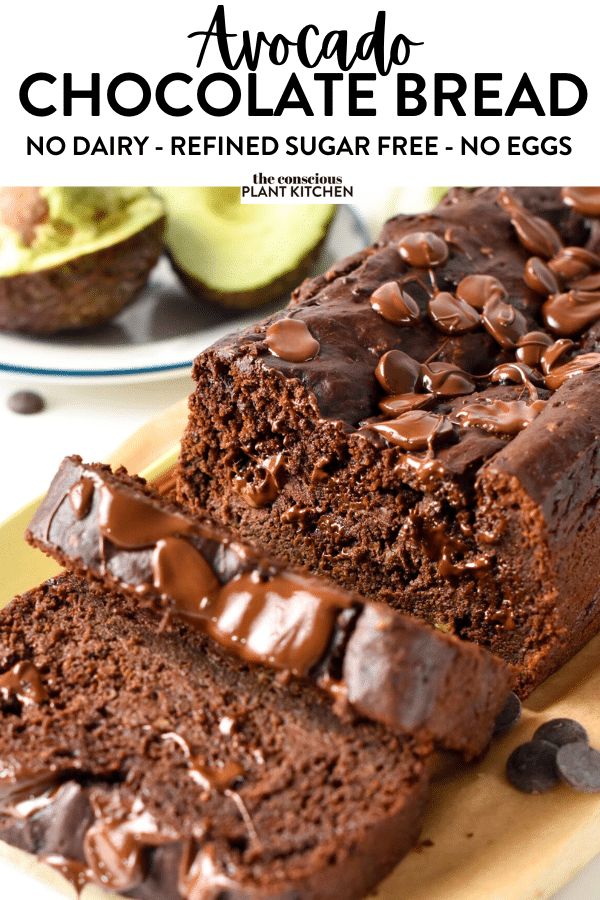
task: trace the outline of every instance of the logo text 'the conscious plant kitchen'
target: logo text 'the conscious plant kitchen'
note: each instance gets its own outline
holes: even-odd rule
[[[583,110],[588,96],[586,84],[576,73],[550,72],[535,81],[525,71],[512,83],[507,85],[501,72],[475,72],[467,77],[459,72],[436,72],[428,79],[413,68],[413,58],[424,44],[401,33],[390,35],[385,11],[378,11],[372,28],[353,40],[347,30],[333,30],[322,35],[316,24],[305,24],[293,38],[279,32],[268,38],[263,30],[236,32],[227,26],[225,6],[218,5],[208,26],[187,35],[197,46],[196,70],[205,71],[207,55],[215,49],[222,65],[216,70],[200,75],[182,71],[169,72],[155,81],[131,70],[104,80],[100,72],[91,72],[86,79],[75,79],[71,72],[36,72],[27,76],[19,87],[19,99],[24,110],[33,117],[71,116],[75,110],[99,117],[106,108],[123,117],[137,117],[154,104],[167,116],[179,118],[200,112],[211,117],[229,116],[239,110],[256,117],[281,116],[293,109],[307,116],[332,116],[343,108],[351,116],[377,116],[376,83],[379,78],[395,77],[395,115],[416,117],[428,111],[436,116],[512,116],[521,109],[539,116],[571,116]],[[261,74],[270,66],[279,67],[293,65],[297,67],[273,93],[273,79]]]

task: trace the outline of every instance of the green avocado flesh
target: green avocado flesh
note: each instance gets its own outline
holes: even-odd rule
[[[0,212],[0,277],[35,272],[59,266],[73,259],[102,250],[126,240],[146,228],[165,214],[162,201],[147,188],[115,187],[43,187],[36,189],[3,189],[11,198],[3,203]],[[28,204],[30,209],[14,208],[20,202]]]
[[[286,273],[294,271],[324,237],[335,210],[334,205],[241,205],[239,187],[210,187],[178,188],[155,188],[164,201],[167,209],[166,243],[176,265],[187,274],[213,291],[227,293],[257,290],[272,283]]]

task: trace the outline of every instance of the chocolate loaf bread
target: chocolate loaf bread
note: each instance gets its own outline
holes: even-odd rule
[[[230,535],[207,520],[196,519],[123,471],[113,473],[108,466],[83,464],[79,457],[65,458],[29,528],[27,539],[71,570],[97,580],[106,589],[127,593],[137,605],[144,604],[203,631],[230,653],[242,659],[311,680],[333,696],[339,715],[358,714],[384,724],[394,731],[461,752],[468,758],[478,755],[488,744],[497,715],[506,701],[510,680],[507,666],[486,651],[461,642],[391,610],[387,605],[363,601],[360,597],[323,580],[289,568],[234,540]]]
[[[600,189],[489,188],[472,192],[455,188],[431,214],[393,218],[384,228],[379,242],[304,284],[294,294],[287,310],[214,345],[198,357],[193,368],[196,384],[180,458],[179,497],[193,511],[206,510],[216,520],[283,559],[304,565],[344,586],[488,647],[511,663],[524,696],[579,649],[600,627],[600,460],[599,456],[600,412]]]
[[[310,683],[293,680],[284,685],[272,670],[247,666],[199,631],[177,622],[158,633],[154,614],[132,599],[104,592],[73,576],[63,575],[20,597],[0,612],[0,839],[35,855],[62,873],[79,891],[88,883],[143,900],[222,898],[233,900],[360,898],[388,873],[417,838],[426,790],[426,749],[410,737],[400,738],[373,722],[345,723],[333,714],[328,696]]]

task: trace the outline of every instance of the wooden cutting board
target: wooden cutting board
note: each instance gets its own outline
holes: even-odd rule
[[[494,742],[484,760],[475,765],[452,764],[434,779],[419,849],[412,851],[376,892],[380,900],[536,900],[550,897],[600,850],[600,795],[581,795],[561,786],[543,796],[528,796],[515,791],[504,778],[504,766],[509,753],[518,744],[529,739],[538,725],[550,718],[564,716],[576,718],[586,726],[594,745],[600,747],[600,635],[528,699],[521,722],[505,737]],[[167,477],[175,462],[178,442],[188,412],[185,401],[170,408],[143,427],[111,455],[111,463],[124,465],[132,472],[144,471],[153,480]],[[43,577],[41,566],[53,566],[31,550],[26,567],[5,564],[21,556],[23,526],[31,512],[29,507],[0,528],[0,601],[6,602],[15,590],[36,583],[37,576]],[[0,844],[1,855],[10,858],[37,878],[57,886],[68,895],[72,891],[59,876],[26,855]],[[107,894],[89,886],[83,893],[84,900],[106,900]]]

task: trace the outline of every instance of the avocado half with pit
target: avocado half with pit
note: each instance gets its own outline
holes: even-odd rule
[[[0,187],[0,330],[20,331],[39,335],[97,325],[117,315],[142,289],[162,250],[165,220],[163,203],[147,188],[93,187]]]
[[[239,187],[154,188],[164,201],[167,212],[166,244],[174,268],[189,290],[199,298],[231,308],[248,308],[259,306],[284,295],[311,272],[334,215],[336,207],[332,205],[241,205]]]

